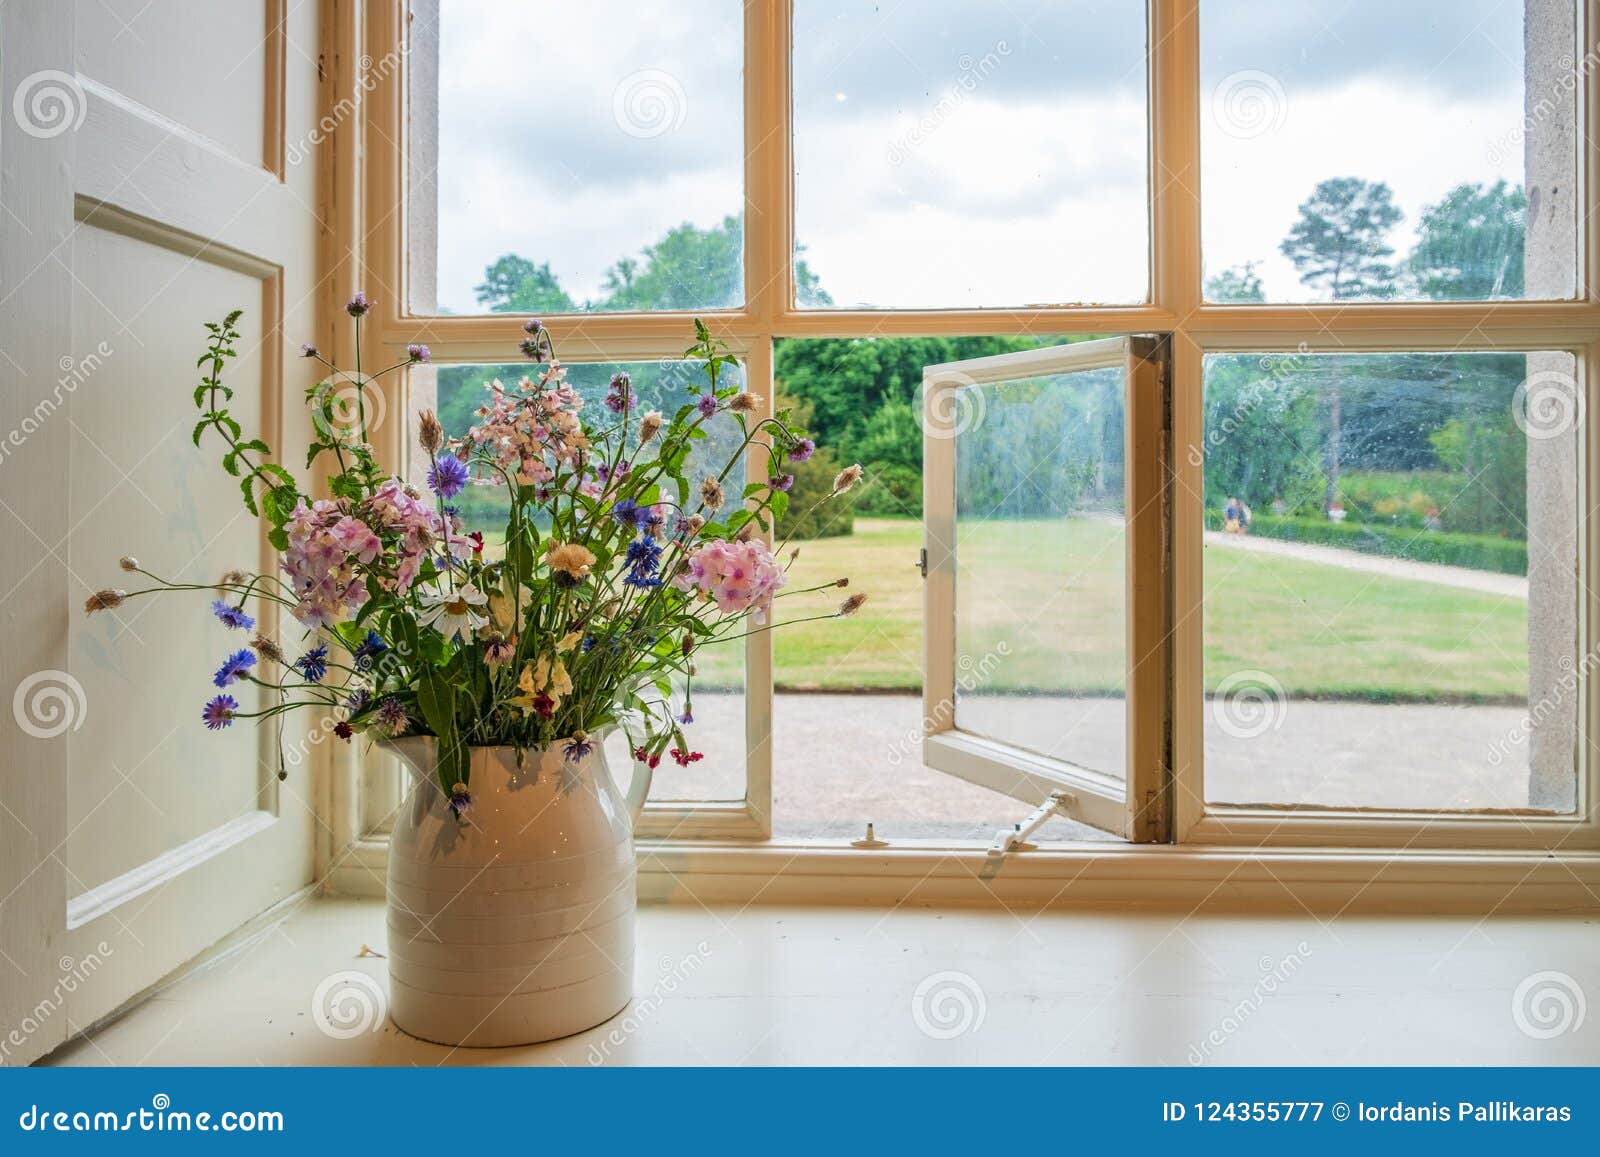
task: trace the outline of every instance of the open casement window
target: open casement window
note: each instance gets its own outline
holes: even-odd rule
[[[1055,796],[1059,812],[1135,842],[1167,840],[1167,722],[1169,586],[1164,545],[1169,358],[1166,338],[1142,336],[1095,340],[932,366],[924,369],[925,621],[925,764],[1035,805]]]

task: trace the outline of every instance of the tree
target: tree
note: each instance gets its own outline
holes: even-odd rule
[[[1387,260],[1394,254],[1387,235],[1403,217],[1386,183],[1364,181],[1357,178],[1338,178],[1321,181],[1299,209],[1300,216],[1279,249],[1295,266],[1304,285],[1326,289],[1334,301],[1392,297],[1395,290],[1395,271]]]
[[[1450,190],[1441,201],[1424,209],[1419,219],[1417,243],[1408,261],[1422,295],[1437,300],[1485,300],[1499,298],[1521,298],[1524,293],[1524,248],[1528,202],[1523,189],[1500,180],[1492,185],[1462,184]]]
[[[483,282],[474,288],[478,302],[494,312],[545,313],[569,312],[576,308],[571,298],[560,286],[548,263],[538,265],[515,254],[506,254],[486,268]]]
[[[701,229],[687,222],[668,231],[658,242],[643,249],[643,261],[629,257],[618,260],[606,271],[603,286],[606,295],[591,308],[606,310],[689,310],[737,305],[744,298],[742,218],[731,214],[711,229]],[[833,300],[820,288],[818,276],[797,256],[794,271],[798,299],[803,306],[830,306]]]
[[[1304,285],[1325,289],[1334,301],[1392,297],[1395,291],[1395,272],[1388,260],[1394,253],[1387,236],[1403,217],[1385,183],[1364,181],[1358,178],[1338,178],[1320,181],[1309,199],[1299,207],[1300,215],[1279,249],[1294,264]],[[1335,377],[1328,389],[1328,435],[1325,503],[1329,508],[1337,501],[1341,459],[1342,419],[1342,385]]]
[[[1241,265],[1224,270],[1207,280],[1205,287],[1205,297],[1209,301],[1235,303],[1265,302],[1265,297],[1261,280],[1255,270],[1257,262],[1249,261]]]

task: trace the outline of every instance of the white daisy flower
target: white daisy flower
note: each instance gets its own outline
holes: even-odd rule
[[[488,601],[487,596],[468,583],[453,591],[423,594],[420,600],[424,608],[422,619],[423,624],[435,627],[448,639],[459,633],[467,637],[475,630],[488,624],[489,618],[473,608],[484,607]]]

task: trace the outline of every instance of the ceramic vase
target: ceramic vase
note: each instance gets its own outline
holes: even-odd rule
[[[626,798],[613,779],[599,737],[588,754],[574,760],[558,747],[518,750],[510,747],[473,748],[468,782],[472,802],[457,816],[436,774],[434,738],[412,736],[387,743],[411,771],[411,787],[393,831],[388,868],[388,946],[391,1017],[398,1028],[421,1039],[456,1046],[509,1046],[565,1037],[603,1022],[622,1010],[632,998],[636,894],[633,825],[649,789],[650,770],[637,762]]]

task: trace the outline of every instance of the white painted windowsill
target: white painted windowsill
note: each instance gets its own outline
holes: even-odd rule
[[[884,849],[861,850],[841,841],[684,841],[639,842],[639,894],[644,902],[702,902],[900,905],[1003,904],[1028,908],[1111,904],[1174,909],[1439,912],[1600,912],[1600,853],[1432,849],[1300,848],[1267,849],[1108,843],[1061,845],[1012,854],[996,867],[978,844],[905,841]],[[323,884],[330,894],[381,897],[387,861],[386,839],[361,840],[339,857]]]

